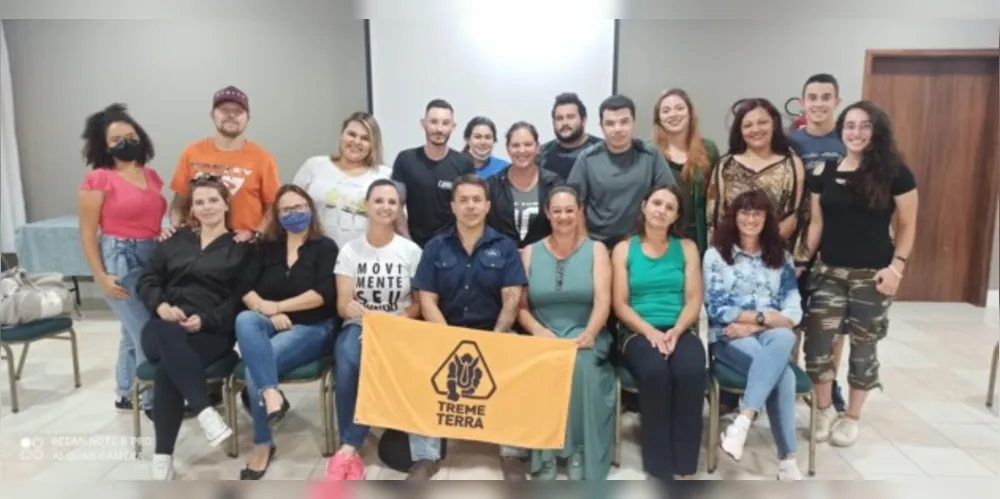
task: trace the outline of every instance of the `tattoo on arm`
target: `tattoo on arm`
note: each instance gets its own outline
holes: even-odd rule
[[[495,326],[494,331],[505,332],[510,331],[517,317],[520,303],[521,287],[507,287],[502,289],[502,299],[503,305]]]

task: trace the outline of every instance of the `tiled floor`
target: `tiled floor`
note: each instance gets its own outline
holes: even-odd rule
[[[997,479],[1000,475],[1000,422],[995,405],[991,412],[984,407],[990,354],[998,339],[998,309],[979,309],[967,305],[899,303],[893,309],[890,336],[879,346],[885,392],[872,392],[867,406],[860,441],[850,449],[820,445],[817,451],[818,480],[906,480],[952,477]],[[21,412],[11,414],[5,365],[0,374],[0,481],[55,479],[59,481],[136,480],[146,479],[150,444],[136,461],[129,454],[131,415],[113,410],[113,365],[117,351],[118,325],[106,315],[92,314],[78,325],[83,388],[73,390],[68,343],[53,341],[38,342],[31,349],[19,388]],[[321,430],[316,387],[309,385],[286,388],[293,410],[275,434],[279,451],[266,479],[318,479],[324,474],[324,460],[320,455]],[[182,429],[176,453],[180,480],[215,480],[236,478],[244,459],[229,459],[221,449],[208,448],[194,421],[187,422]],[[701,469],[703,479],[773,479],[777,465],[773,443],[765,418],[756,424],[742,462],[736,465],[723,456],[715,475],[704,473],[704,450]],[[454,443],[438,479],[501,479],[494,446],[475,443]],[[640,450],[636,442],[637,417],[628,413],[625,420],[622,466],[612,471],[611,479],[642,479]],[[383,466],[374,456],[374,435],[368,444],[368,479],[398,479],[404,476]],[[807,444],[805,438],[808,410],[799,407],[800,463],[806,469]],[[250,419],[241,412],[240,450],[246,452],[251,446]],[[142,430],[146,440],[152,435],[152,426],[143,417]]]

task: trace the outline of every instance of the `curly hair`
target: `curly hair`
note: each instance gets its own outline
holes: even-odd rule
[[[733,247],[740,243],[740,233],[737,223],[737,215],[742,210],[761,211],[765,213],[765,221],[759,238],[762,260],[767,267],[775,269],[781,268],[785,262],[785,250],[779,229],[779,221],[774,211],[773,206],[765,192],[761,190],[750,190],[739,195],[731,201],[714,233],[712,244],[729,266],[734,264]]]
[[[862,100],[845,108],[838,117],[836,124],[836,134],[842,138],[847,115],[851,110],[858,109],[866,113],[872,129],[870,142],[863,152],[859,167],[846,184],[848,188],[867,203],[870,208],[879,209],[888,207],[892,201],[891,188],[893,181],[904,162],[901,154],[897,147],[891,121],[887,113],[872,101]]]
[[[642,204],[647,203],[652,196],[661,190],[665,190],[671,193],[675,198],[677,205],[677,220],[667,228],[667,235],[679,238],[685,238],[685,226],[683,221],[686,211],[682,196],[679,188],[675,186],[659,185],[654,185],[646,194],[643,198]],[[640,208],[635,226],[632,233],[640,236],[640,239],[645,239],[646,235],[646,223],[645,216],[641,208]]]
[[[139,166],[146,166],[154,156],[154,146],[147,132],[129,115],[126,104],[114,103],[104,109],[89,116],[85,122],[85,127],[81,137],[84,141],[82,155],[87,165],[93,168],[113,168],[116,162],[108,150],[107,135],[107,130],[110,125],[117,122],[125,123],[134,128],[140,140],[141,152],[136,162]]]

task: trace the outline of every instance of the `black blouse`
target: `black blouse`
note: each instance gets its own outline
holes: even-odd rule
[[[253,289],[262,299],[270,301],[281,301],[295,297],[311,289],[323,297],[323,305],[317,308],[286,313],[293,324],[316,324],[336,317],[336,298],[334,268],[339,249],[336,243],[328,237],[321,236],[307,239],[298,250],[298,260],[289,268],[288,264],[287,243],[284,239],[260,242],[252,259],[252,263],[247,270],[256,284]]]
[[[151,313],[155,316],[157,307],[164,302],[177,307],[189,315],[200,315],[202,322],[202,330],[210,333],[231,335],[234,330],[235,317],[243,308],[242,298],[253,284],[242,271],[252,259],[252,245],[245,243],[236,243],[231,233],[222,234],[202,250],[198,232],[186,228],[178,230],[173,236],[157,245],[136,284],[139,296]]]

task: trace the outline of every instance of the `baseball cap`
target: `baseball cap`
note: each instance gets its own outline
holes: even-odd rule
[[[230,102],[238,104],[248,112],[249,112],[249,104],[247,95],[235,86],[228,86],[216,92],[213,97],[213,109],[223,103]]]

